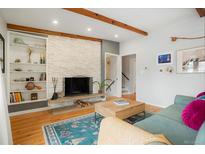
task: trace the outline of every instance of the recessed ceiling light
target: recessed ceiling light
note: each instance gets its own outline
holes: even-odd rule
[[[53,20],[52,22],[55,26],[56,24],[57,26],[58,22],[57,20]]]
[[[118,38],[118,35],[116,34],[113,36],[116,38]]]
[[[92,31],[92,29],[91,28],[87,28],[87,31]]]

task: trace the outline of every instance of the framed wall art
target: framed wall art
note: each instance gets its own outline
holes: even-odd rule
[[[158,54],[157,55],[157,64],[171,64],[172,62],[172,54],[170,53],[160,53]]]
[[[177,52],[177,73],[204,73],[205,71],[205,46],[200,46],[202,47],[196,47],[187,49],[179,50]]]

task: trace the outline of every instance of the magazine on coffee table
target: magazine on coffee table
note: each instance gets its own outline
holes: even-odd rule
[[[129,105],[129,102],[125,100],[117,100],[112,102],[114,103],[114,104],[122,106],[125,105]]]

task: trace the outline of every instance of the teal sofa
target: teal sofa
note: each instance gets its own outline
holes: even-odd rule
[[[164,109],[160,112],[152,116],[134,124],[134,125],[154,134],[163,134],[173,143],[171,144],[182,145],[188,145],[195,144],[195,142],[197,135],[198,131],[196,131],[190,128],[183,124],[183,122],[181,119],[181,113],[184,107],[191,101],[195,99],[194,97],[185,96],[179,95],[178,94],[175,98],[174,104]],[[205,139],[205,135],[200,137]]]

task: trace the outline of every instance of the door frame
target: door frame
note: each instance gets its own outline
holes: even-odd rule
[[[121,64],[122,66],[121,61],[121,55],[116,54],[107,52],[105,52],[104,67],[105,68],[104,71],[105,71],[104,74],[104,79],[106,79],[106,61],[107,55],[115,56],[117,59],[117,67],[116,65],[117,71],[117,82],[116,80],[117,88],[116,95],[114,96],[121,97],[122,95],[121,90],[122,92],[121,87],[121,79],[120,81],[121,77],[121,67],[122,69]]]
[[[128,53],[124,53],[120,54],[121,60],[121,73],[122,71],[122,58],[125,56],[135,55],[136,59],[137,57],[137,53],[135,52],[130,52]],[[122,73],[120,74],[121,88],[120,86],[121,92],[121,97],[122,95]],[[138,85],[135,85],[135,96],[137,99],[136,94],[137,96],[136,91],[136,86]],[[136,69],[135,71],[135,79],[136,81]],[[135,68],[137,68],[137,63],[134,65],[136,65]],[[136,83],[137,82],[135,82],[135,83]]]

